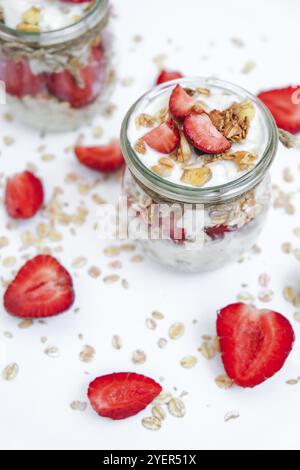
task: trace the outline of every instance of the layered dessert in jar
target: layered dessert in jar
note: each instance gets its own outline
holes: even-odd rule
[[[127,199],[130,218],[129,236],[139,239],[148,255],[160,262],[171,267],[188,271],[205,271],[214,269],[238,258],[253,245],[263,226],[270,204],[270,179],[268,170],[276,152],[278,139],[276,126],[269,112],[259,100],[248,92],[234,85],[214,79],[182,79],[159,86],[147,93],[130,109],[123,123],[121,139],[123,150],[128,166],[124,176],[124,189]]]
[[[45,131],[62,131],[74,129],[89,122],[92,118],[107,102],[114,81],[112,39],[112,35],[108,29],[109,11],[108,0],[0,0],[0,79],[5,83],[7,101],[15,114],[28,124]]]

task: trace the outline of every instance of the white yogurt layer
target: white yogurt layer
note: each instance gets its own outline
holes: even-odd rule
[[[23,14],[34,6],[40,9],[41,15],[39,23],[40,30],[43,32],[52,31],[66,27],[78,22],[81,18],[85,16],[88,7],[94,2],[88,1],[78,4],[65,2],[61,0],[0,0],[0,9],[2,10],[5,24],[9,27],[15,29],[23,22]]]
[[[154,116],[162,109],[168,107],[169,100],[173,87],[171,89],[163,90],[154,98],[146,96],[139,104],[135,111],[131,116],[128,128],[128,137],[133,150],[136,142],[152,129],[136,126],[136,118],[143,113]],[[266,149],[268,132],[264,118],[259,108],[253,103],[255,110],[255,116],[251,121],[247,137],[240,143],[233,143],[230,152],[241,151],[246,151],[258,157],[255,162],[256,166]],[[249,171],[249,169],[241,171],[233,161],[218,160],[208,165],[212,172],[212,178],[205,184],[201,187],[211,187],[225,184],[235,180]],[[210,96],[201,95],[199,98],[205,105],[205,109],[209,112],[215,109],[222,111],[228,108],[236,102],[242,102],[246,97],[226,92],[219,88],[215,87],[210,87]],[[163,155],[147,146],[147,152],[143,155],[135,152],[137,157],[141,160],[144,165],[150,169],[152,166],[157,165],[159,159]],[[185,186],[191,186],[180,180],[183,172],[182,163],[177,163],[173,169],[171,176],[163,178],[173,183]],[[202,159],[193,150],[193,153],[188,165],[202,166]]]

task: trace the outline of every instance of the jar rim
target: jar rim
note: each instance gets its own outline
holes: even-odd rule
[[[12,28],[11,28],[0,22],[0,38],[6,41],[15,40],[21,41],[28,45],[51,46],[67,42],[78,37],[82,34],[90,30],[102,21],[105,23],[107,20],[109,9],[109,0],[95,0],[95,3],[92,8],[88,11],[86,15],[77,22],[62,28],[49,31],[39,32],[26,32]]]
[[[257,185],[263,178],[272,163],[276,153],[278,145],[278,133],[276,124],[270,112],[262,102],[254,95],[243,88],[230,82],[213,78],[197,77],[173,80],[153,88],[137,100],[128,111],[123,121],[121,129],[121,144],[123,153],[129,169],[133,174],[145,187],[158,194],[172,200],[189,203],[213,203],[228,200],[236,197],[246,192]],[[128,130],[131,116],[144,99],[154,97],[158,93],[180,84],[184,87],[189,87],[192,82],[197,82],[197,87],[208,87],[212,86],[221,88],[225,91],[229,91],[244,96],[254,102],[261,112],[269,133],[264,152],[256,166],[243,175],[236,179],[221,185],[204,188],[196,188],[182,185],[171,182],[157,175],[145,166],[132,147],[128,138]]]

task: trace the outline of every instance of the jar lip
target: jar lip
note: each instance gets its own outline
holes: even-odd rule
[[[212,78],[197,77],[195,78],[186,78],[173,80],[153,88],[138,99],[128,111],[123,121],[121,131],[121,144],[125,159],[130,170],[141,183],[152,191],[173,200],[191,203],[213,203],[222,200],[227,200],[236,197],[257,185],[262,179],[272,163],[276,153],[278,145],[278,133],[276,124],[270,112],[262,102],[254,95],[243,88],[236,85],[230,82]],[[211,86],[223,88],[224,91],[230,91],[244,96],[254,102],[261,112],[269,132],[268,140],[264,152],[256,166],[243,175],[236,179],[221,185],[204,188],[195,188],[174,183],[167,180],[154,173],[142,163],[141,159],[137,156],[128,139],[128,130],[130,119],[132,114],[143,100],[152,96],[154,97],[156,93],[172,88],[177,84],[187,87],[192,82],[197,82],[199,87],[207,87]]]
[[[86,15],[77,22],[62,28],[54,30],[41,32],[26,32],[8,27],[4,23],[0,23],[0,39],[3,39],[7,41],[12,40],[20,40],[29,45],[37,44],[39,45],[48,46],[60,44],[76,38],[94,27],[98,23],[106,19],[109,11],[109,0],[95,0],[95,3],[92,8],[88,11]]]

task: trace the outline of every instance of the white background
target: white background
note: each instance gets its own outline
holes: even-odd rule
[[[258,243],[262,249],[262,255],[247,254],[244,263],[231,265],[220,271],[204,275],[185,275],[172,272],[146,261],[140,264],[130,262],[131,254],[120,255],[123,266],[119,274],[130,283],[128,291],[119,283],[112,285],[103,284],[103,276],[113,273],[108,264],[111,260],[103,255],[103,248],[109,243],[98,241],[88,224],[77,230],[77,236],[71,235],[69,229],[58,228],[64,232],[64,251],[58,255],[74,276],[76,295],[75,306],[69,313],[24,330],[18,328],[18,320],[7,315],[1,306],[0,323],[1,348],[5,354],[0,369],[11,362],[17,362],[20,369],[18,376],[10,383],[0,379],[0,448],[51,449],[179,449],[300,448],[299,424],[300,416],[299,387],[287,385],[285,381],[300,376],[299,342],[282,371],[277,376],[253,390],[234,389],[223,391],[216,386],[214,380],[223,370],[219,357],[207,362],[197,351],[203,334],[215,334],[216,309],[236,300],[237,293],[246,290],[257,296],[262,289],[258,283],[258,276],[266,271],[270,276],[274,298],[267,306],[281,312],[291,320],[298,340],[299,324],[293,320],[294,308],[283,299],[282,290],[288,284],[300,290],[300,263],[293,254],[285,255],[280,250],[281,242],[290,241],[294,248],[300,247],[300,241],[292,232],[299,222],[299,151],[287,151],[281,147],[272,171],[273,181],[285,191],[295,193],[292,200],[296,207],[295,216],[288,215],[281,209],[273,209]],[[271,0],[246,2],[234,0],[220,1],[180,0],[115,0],[115,27],[119,57],[119,79],[134,78],[132,87],[125,87],[120,83],[112,100],[118,107],[112,119],[97,118],[94,126],[100,125],[106,129],[104,136],[96,141],[103,144],[118,134],[122,117],[130,104],[152,85],[158,71],[153,58],[160,54],[166,54],[166,66],[183,72],[187,75],[215,76],[235,82],[255,93],[262,89],[299,82],[299,60],[300,54],[299,31],[300,5],[298,0]],[[129,370],[144,373],[156,379],[164,377],[163,387],[178,395],[185,389],[186,417],[179,419],[169,415],[160,431],[152,432],[142,428],[141,419],[150,415],[150,409],[126,421],[116,422],[100,419],[89,406],[85,412],[72,411],[69,404],[74,400],[86,400],[86,389],[91,378],[104,373]],[[0,167],[5,176],[24,169],[28,163],[34,163],[44,182],[48,202],[54,186],[64,187],[63,199],[71,212],[82,199],[93,215],[97,209],[90,196],[95,191],[113,202],[119,191],[119,183],[113,180],[102,182],[87,196],[80,195],[75,186],[64,184],[65,175],[73,171],[90,183],[99,176],[78,164],[71,153],[64,152],[65,147],[74,143],[78,133],[41,138],[37,133],[15,123],[8,123],[1,119],[0,140],[6,135],[13,135],[16,141],[10,148],[1,143]],[[21,234],[25,229],[34,230],[42,215],[29,222],[19,224],[16,230],[8,231],[6,213],[0,208],[0,234],[10,237],[10,246],[0,251],[0,263],[5,256],[18,256],[16,268],[22,265]],[[185,322],[186,330],[184,337],[177,341],[170,341],[164,350],[157,348],[157,339],[168,336],[168,328],[175,321]],[[155,332],[145,327],[145,320],[154,309],[166,314]],[[77,356],[85,343],[97,349],[95,359],[89,364],[82,363]],[[196,368],[185,370],[179,364],[180,358],[193,353],[199,358]],[[57,158],[51,162],[43,162],[36,148],[43,143]],[[131,361],[132,352],[139,348],[147,353],[145,365],[134,365]],[[72,260],[79,255],[88,257],[88,265],[79,271],[71,267]],[[103,271],[102,278],[94,280],[87,275],[87,266],[98,265]],[[112,334],[120,334],[125,346],[118,352],[111,347]],[[285,183],[281,175],[284,167],[290,167],[295,177],[294,183]],[[59,347],[59,358],[50,358],[42,352],[49,345]],[[86,145],[95,142],[91,128],[83,129]],[[248,75],[240,72],[248,61],[254,61],[256,66]],[[235,410],[241,416],[237,419],[225,423],[224,415]],[[10,280],[12,271],[0,265],[2,279]],[[241,38],[246,46],[240,49],[232,44],[231,37]],[[137,34],[142,36],[142,42],[137,44],[132,38]],[[3,335],[8,330],[14,335],[10,340]],[[48,337],[46,345],[41,344],[40,336]],[[35,255],[34,248],[25,254]],[[83,342],[78,339],[80,332],[84,337]],[[75,307],[80,309],[79,313],[73,314]],[[256,299],[257,306],[265,305]]]

